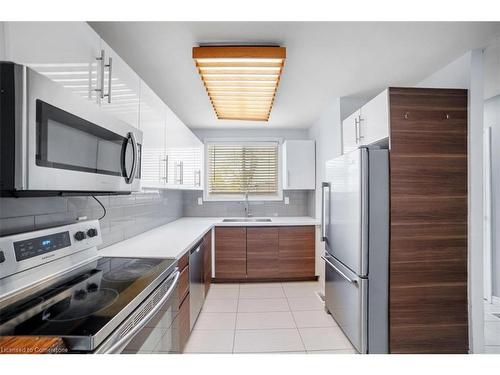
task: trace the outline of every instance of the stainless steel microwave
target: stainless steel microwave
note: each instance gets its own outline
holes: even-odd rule
[[[66,194],[86,195],[93,194],[127,194],[140,189],[142,131],[102,111],[96,104],[77,96],[55,82],[27,67],[9,62],[0,62],[0,189],[3,195],[20,196]]]

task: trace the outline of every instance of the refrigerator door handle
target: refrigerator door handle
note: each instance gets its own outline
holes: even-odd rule
[[[340,270],[324,256],[321,256],[322,259],[334,270],[347,281],[352,284],[357,284],[357,281],[350,278],[346,275]]]
[[[330,183],[326,182],[323,182],[321,187],[322,197],[322,204],[321,225],[321,241],[325,242],[327,240],[326,233],[326,201],[325,188],[328,188],[330,191]]]

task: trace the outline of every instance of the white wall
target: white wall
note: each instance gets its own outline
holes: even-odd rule
[[[5,22],[0,22],[0,61],[5,60],[6,58],[6,43],[4,25],[5,27]]]
[[[484,107],[483,76],[483,49],[471,51],[471,69],[469,94],[468,159],[469,165],[468,169],[469,181],[469,286],[469,325],[471,341],[471,349],[475,354],[484,352],[483,269],[483,221],[484,217],[483,194],[484,183],[483,164],[483,131],[484,125],[483,121]]]
[[[267,124],[263,124],[263,129],[211,129],[191,129],[196,136],[201,140],[209,138],[235,138],[239,139],[250,138],[271,138],[294,139],[308,139],[308,131],[305,129],[266,129]]]
[[[491,127],[491,180],[491,236],[490,234],[492,252],[491,257],[491,263],[484,266],[490,267],[493,284],[492,287],[492,294],[500,298],[500,206],[500,200],[497,198],[500,197],[500,148],[497,146],[500,145],[500,95],[498,95],[485,101],[484,122],[486,127]],[[487,248],[485,243],[485,252]]]
[[[309,130],[309,138],[316,140],[316,191],[318,192],[316,195],[316,217],[320,219],[321,211],[321,184],[324,179],[324,167],[326,161],[341,155],[341,135],[340,106],[340,98],[334,98],[318,119]]]
[[[471,52],[468,52],[434,73],[417,84],[415,87],[432,88],[461,88],[468,89],[470,86],[471,53]]]
[[[485,129],[491,128],[491,144],[489,157],[491,162],[490,169],[489,189],[485,194],[490,194],[488,198],[490,202],[490,223],[491,233],[485,233],[485,238],[484,251],[489,253],[485,255],[485,271],[491,275],[491,279],[485,280],[485,293],[489,292],[496,297],[500,297],[500,183],[500,150],[498,146],[500,141],[500,36],[490,45],[484,50],[484,96],[485,100],[484,111],[484,123]],[[486,285],[490,283],[489,288]]]
[[[361,98],[341,97],[340,100],[340,120],[342,121],[344,120],[372,99],[373,98]]]
[[[325,169],[324,168],[326,161],[341,155],[341,131],[340,108],[340,99],[334,97],[319,118],[309,130],[309,138],[316,140],[316,189],[315,208],[316,218],[320,219],[321,213],[321,184],[324,180]],[[324,285],[324,263],[321,258],[324,252],[324,243],[320,241],[320,230],[318,227],[316,239],[316,270],[319,275],[320,282]]]
[[[485,99],[488,99],[500,95],[500,36],[487,47],[484,53],[484,95]]]

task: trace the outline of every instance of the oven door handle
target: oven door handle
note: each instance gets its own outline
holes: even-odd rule
[[[170,298],[178,282],[180,276],[180,272],[178,270],[166,280],[174,279],[171,285],[165,294],[152,310],[136,325],[125,335],[118,341],[108,349],[102,354],[116,354],[122,349],[124,345],[128,344],[133,338],[154,316],[161,308],[166,301]]]
[[[128,138],[131,142],[133,150],[133,157],[132,166],[131,170],[130,175],[125,178],[127,184],[132,184],[135,178],[136,174],[137,167],[138,161],[138,147],[137,142],[135,136],[133,132],[129,132],[127,136]]]

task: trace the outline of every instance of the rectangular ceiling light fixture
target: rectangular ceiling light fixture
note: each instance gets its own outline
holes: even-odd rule
[[[204,46],[200,47],[193,47],[193,58],[218,119],[262,121],[268,121],[276,93],[286,56],[286,48],[273,46]]]

